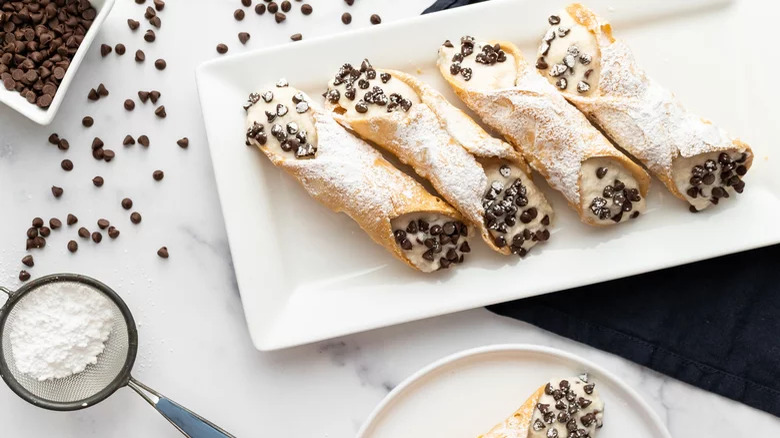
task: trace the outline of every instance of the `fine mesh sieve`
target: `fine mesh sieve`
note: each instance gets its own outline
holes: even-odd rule
[[[0,310],[0,376],[17,395],[34,405],[50,410],[69,411],[86,408],[104,400],[121,387],[128,386],[135,390],[181,432],[189,438],[229,438],[233,436],[203,418],[170,400],[133,378],[130,373],[136,357],[138,343],[136,326],[131,313],[122,299],[106,285],[89,277],[73,274],[54,274],[31,281],[16,291],[0,287],[9,297],[5,304]],[[18,316],[17,306],[33,297],[35,293],[44,290],[53,283],[77,283],[82,286],[87,286],[90,292],[101,295],[109,299],[113,316],[112,328],[104,350],[97,358],[97,363],[88,365],[84,371],[65,378],[40,381],[20,372],[17,368],[10,339],[15,320]]]

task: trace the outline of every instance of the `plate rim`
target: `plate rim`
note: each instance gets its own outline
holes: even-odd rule
[[[505,343],[481,346],[460,351],[443,357],[432,362],[416,371],[407,377],[381,400],[366,418],[355,436],[357,438],[367,438],[366,432],[387,408],[404,394],[408,388],[441,369],[456,362],[482,355],[506,352],[528,352],[545,354],[572,362],[577,362],[585,365],[588,370],[603,377],[620,387],[648,416],[650,421],[654,424],[665,438],[673,438],[666,426],[656,412],[641,396],[638,392],[613,373],[601,366],[589,360],[569,352],[559,349],[536,344],[518,343]]]

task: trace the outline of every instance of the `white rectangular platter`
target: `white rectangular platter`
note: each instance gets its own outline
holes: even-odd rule
[[[557,212],[551,241],[538,247],[524,260],[501,257],[478,243],[465,264],[451,271],[427,275],[412,271],[372,242],[347,216],[335,214],[310,199],[298,183],[274,167],[259,151],[244,146],[244,103],[248,94],[283,76],[318,100],[330,76],[345,62],[359,63],[366,56],[376,66],[415,73],[457,101],[435,71],[436,48],[446,39],[456,39],[465,34],[514,41],[531,57],[550,13],[565,5],[564,1],[493,0],[489,2],[317,40],[305,41],[207,62],[197,70],[197,80],[219,193],[238,283],[252,339],[259,350],[273,350],[380,327],[637,274],[780,242],[780,174],[771,170],[770,134],[761,131],[777,115],[761,85],[773,69],[747,69],[750,59],[766,59],[742,38],[740,14],[733,13],[738,4],[722,0],[675,1],[591,0],[588,5],[613,20],[618,37],[628,40],[645,70],[672,89],[692,110],[714,120],[753,145],[757,156],[743,196],[697,215],[689,213],[685,204],[669,195],[658,181],[653,182],[646,215],[631,223],[599,230],[581,224],[562,198],[537,177]],[[693,271],[690,275],[712,275]]]

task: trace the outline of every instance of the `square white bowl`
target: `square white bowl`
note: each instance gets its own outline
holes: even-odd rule
[[[0,101],[40,125],[47,125],[51,123],[57,113],[67,91],[82,61],[105,20],[114,5],[115,0],[90,0],[91,5],[97,10],[97,15],[74,56],[56,93],[50,106],[44,109],[30,103],[17,92],[8,90],[0,85]]]

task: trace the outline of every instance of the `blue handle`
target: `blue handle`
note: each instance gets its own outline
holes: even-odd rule
[[[201,417],[178,404],[166,398],[161,398],[155,406],[159,412],[189,438],[229,438],[233,436],[220,429]]]

